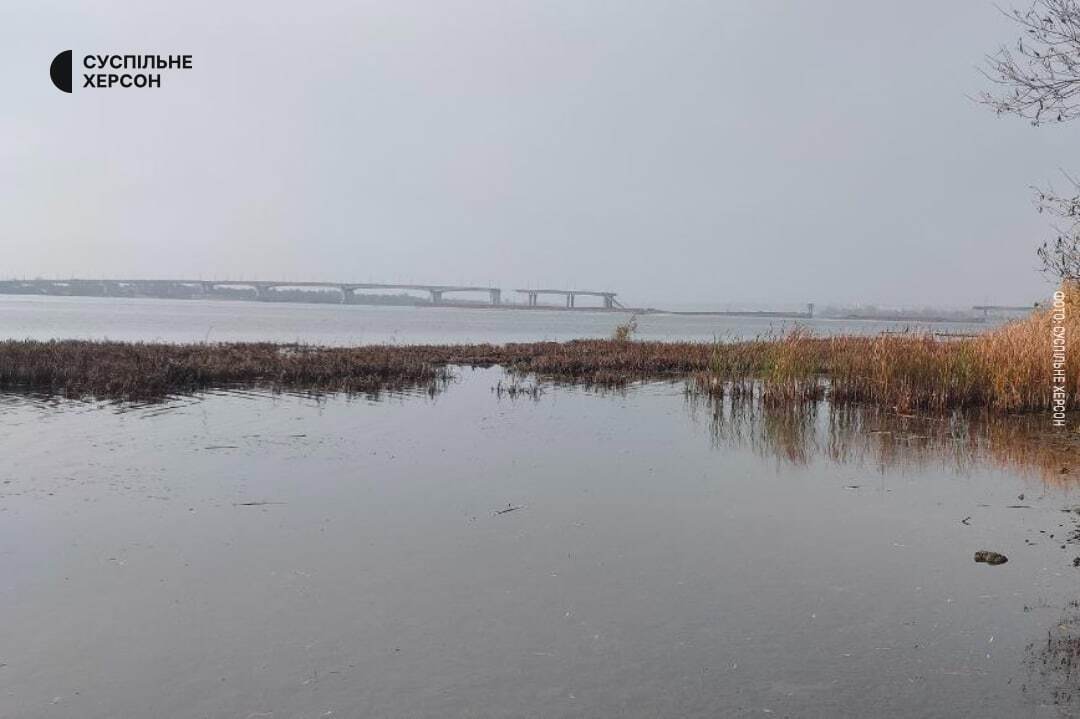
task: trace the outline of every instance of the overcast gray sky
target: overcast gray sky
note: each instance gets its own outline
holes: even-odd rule
[[[505,287],[546,285],[614,289],[630,304],[812,301],[944,304],[1029,301],[1048,292],[1033,253],[1048,229],[1031,205],[1030,184],[1060,183],[1060,169],[1080,171],[1075,149],[1080,125],[1034,128],[1021,119],[999,118],[966,98],[985,86],[975,67],[984,54],[1017,34],[987,0],[828,1],[522,0],[152,2],[7,0],[0,14],[3,100],[0,104],[0,276],[176,276],[490,283]],[[191,53],[195,69],[166,73],[160,90],[83,90],[65,96],[47,80],[51,57],[69,47],[76,53]]]

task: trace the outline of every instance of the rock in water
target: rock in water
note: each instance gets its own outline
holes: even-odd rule
[[[980,550],[975,552],[974,558],[975,562],[980,562],[992,565],[998,565],[1006,563],[1008,560],[1006,556],[996,552],[985,550]]]

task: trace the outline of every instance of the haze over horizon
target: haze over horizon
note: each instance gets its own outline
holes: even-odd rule
[[[834,303],[920,306],[1031,302],[1051,292],[1033,251],[1052,231],[1032,205],[1030,185],[1066,185],[1061,171],[1080,173],[1072,154],[1078,131],[1069,125],[1034,128],[1018,118],[998,118],[968,98],[987,86],[977,68],[983,56],[1019,32],[990,2],[876,4],[851,0],[786,7],[748,2],[397,1],[286,3],[33,2],[17,0],[4,9],[4,109],[0,113],[0,276],[216,277],[609,288],[633,305]],[[189,53],[195,68],[166,76],[159,90],[80,91],[82,67],[76,66],[76,92],[61,94],[47,80],[52,56],[68,48],[85,53]]]

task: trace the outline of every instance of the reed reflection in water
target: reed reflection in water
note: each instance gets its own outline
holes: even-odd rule
[[[849,404],[835,405],[825,400],[782,403],[768,403],[759,388],[718,398],[687,391],[687,404],[694,416],[707,413],[712,443],[717,447],[749,447],[761,457],[770,457],[795,465],[806,465],[818,458],[837,463],[876,467],[879,471],[914,470],[938,465],[963,473],[984,465],[1030,474],[1058,487],[1074,484],[1073,470],[1080,465],[1080,438],[1073,430],[1053,428],[1047,415],[1002,415],[956,412],[940,416],[905,414],[874,407]]]

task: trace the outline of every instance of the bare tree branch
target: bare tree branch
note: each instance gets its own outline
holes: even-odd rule
[[[1052,188],[1046,189],[1034,188],[1037,209],[1040,213],[1047,214],[1054,218],[1052,225],[1056,233],[1055,239],[1044,242],[1037,252],[1042,263],[1044,271],[1062,279],[1080,279],[1080,194],[1070,196],[1057,194]],[[1067,178],[1076,192],[1080,193],[1080,185],[1073,178],[1066,174]]]
[[[987,56],[983,75],[1002,88],[998,93],[984,92],[979,99],[1000,114],[1015,114],[1030,120],[1036,125],[1049,121],[1062,122],[1080,117],[1080,6],[1076,0],[1035,0],[1029,9],[1004,12],[1020,26],[1022,34],[1013,48],[1002,46],[996,54]]]
[[[1027,119],[1037,126],[1047,122],[1063,122],[1080,117],[1080,0],[1035,0],[1028,10],[1001,11],[1020,26],[1021,36],[1013,48],[1002,46],[996,54],[987,56],[983,74],[999,88],[998,92],[983,92],[979,99],[999,114],[1013,114]],[[1080,184],[1063,172],[1077,194],[1070,196],[1058,194],[1052,189],[1033,188],[1038,212],[1053,216],[1054,239],[1045,241],[1037,252],[1045,272],[1062,279],[1080,279]]]

